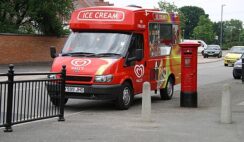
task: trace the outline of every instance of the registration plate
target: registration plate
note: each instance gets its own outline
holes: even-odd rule
[[[228,62],[228,66],[233,66],[233,64],[229,63]]]
[[[80,87],[65,87],[65,92],[78,93],[84,93],[84,88]]]

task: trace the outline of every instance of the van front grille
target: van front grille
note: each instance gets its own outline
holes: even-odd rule
[[[66,81],[76,81],[89,82],[92,80],[92,77],[88,76],[66,76]]]

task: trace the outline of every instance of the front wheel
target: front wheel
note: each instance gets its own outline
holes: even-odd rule
[[[170,77],[167,82],[166,87],[162,89],[160,89],[160,95],[162,100],[168,100],[172,99],[173,94],[174,90],[174,82],[172,78]]]
[[[130,84],[131,83],[126,82],[122,84],[122,88],[121,91],[120,91],[116,101],[116,107],[121,110],[127,110],[130,106],[133,100],[133,90]]]
[[[218,56],[218,58],[221,58],[222,56],[221,52]]]
[[[234,79],[240,79],[241,77],[239,74],[238,76],[234,70],[233,71],[233,75]]]

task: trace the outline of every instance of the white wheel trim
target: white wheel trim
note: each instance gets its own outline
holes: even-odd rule
[[[131,97],[130,99],[130,91],[129,87],[125,87],[123,91],[123,101],[124,105],[129,105],[130,101]]]
[[[172,96],[173,92],[173,83],[169,81],[167,85],[167,94],[170,96]]]

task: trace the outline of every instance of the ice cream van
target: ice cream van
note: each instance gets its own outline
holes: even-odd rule
[[[143,82],[150,82],[151,90],[155,92],[159,91],[161,99],[166,100],[171,99],[174,91],[174,85],[179,84],[181,75],[180,64],[180,48],[178,45],[180,38],[179,18],[177,14],[173,13],[167,13],[152,9],[144,9],[140,7],[129,6],[121,8],[112,6],[92,7],[79,9],[73,12],[71,18],[69,25],[72,32],[69,36],[61,52],[57,54],[55,49],[51,47],[51,55],[54,59],[50,72],[57,72],[62,69],[62,65],[66,65],[65,104],[70,98],[79,99],[113,100],[118,109],[128,109],[131,105],[133,101],[134,95],[142,93]],[[57,106],[60,100],[53,98],[52,103]],[[51,77],[56,78],[59,76],[52,76]]]

